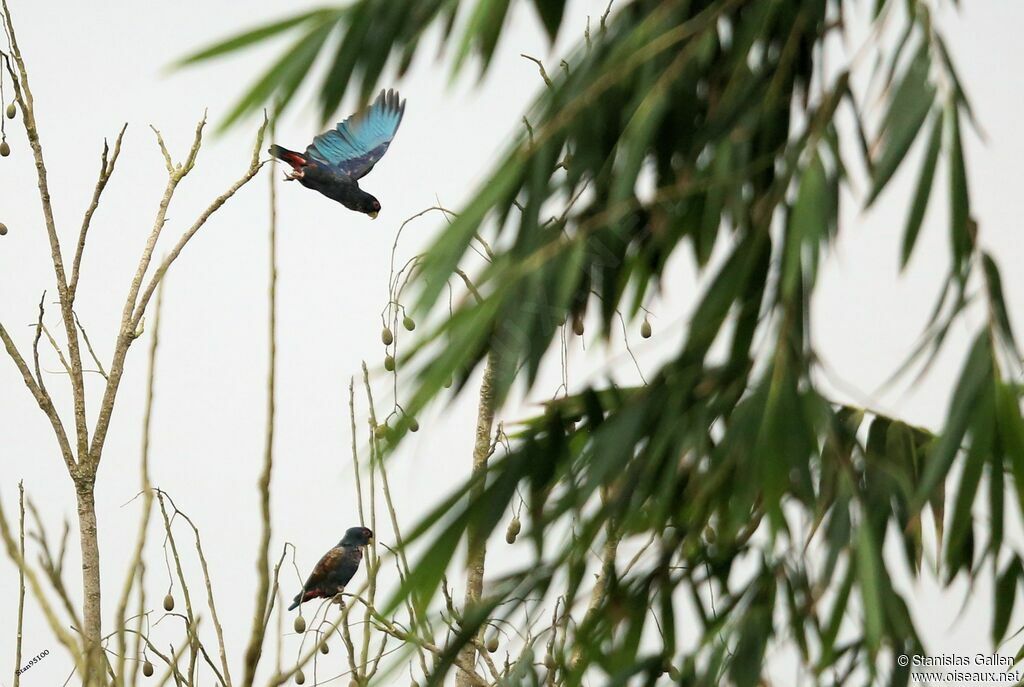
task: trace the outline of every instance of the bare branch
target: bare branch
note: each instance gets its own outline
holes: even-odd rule
[[[47,327],[40,322],[39,326],[44,334],[45,334],[51,346],[57,355],[59,361],[67,374],[72,375],[72,369],[55,339],[49,331]],[[38,354],[37,350],[34,350],[35,361],[37,365],[37,376],[38,374]]]
[[[59,416],[49,396],[34,380],[31,371],[4,327],[0,323],[0,339],[3,343],[7,352],[22,375],[23,380],[35,399],[40,408],[49,419],[66,465],[73,475],[77,468],[72,449]]]
[[[108,376],[108,381],[100,407],[90,450],[94,463],[91,467],[95,469],[105,441],[128,350],[144,314],[148,303],[172,263],[177,259],[184,247],[214,213],[243,186],[253,178],[262,166],[258,158],[267,124],[265,120],[258,133],[250,166],[240,179],[206,208],[192,226],[179,240],[154,273],[141,297],[136,301],[145,273],[142,263],[149,264],[145,254],[133,281],[124,309],[121,326]],[[167,208],[176,183],[171,176],[152,231],[158,236],[165,220]],[[202,128],[197,126],[197,137]],[[155,246],[155,238],[150,239]],[[147,253],[151,254],[147,243]]]
[[[194,679],[195,662],[199,644],[195,629],[196,620],[192,606],[190,592],[182,570],[180,558],[170,521],[166,510],[163,491],[158,490],[156,494],[164,524],[166,536],[166,541],[170,544],[172,557],[175,563],[175,568],[184,599],[186,610],[186,629],[191,636],[190,645],[190,654],[188,675],[191,684]]]
[[[223,687],[231,687],[231,679],[226,654],[223,631],[217,612],[207,560],[202,547],[200,534],[198,528],[188,515],[178,509],[169,495],[164,492],[157,490],[161,497],[166,497],[174,511],[175,516],[181,516],[191,528],[195,538],[195,544],[204,577],[205,586],[207,593],[207,600],[218,641],[219,653],[223,675],[215,666],[211,666],[217,674]],[[200,648],[205,655],[205,649],[200,642]],[[206,661],[210,661],[208,655]],[[161,498],[161,509],[163,506]]]
[[[32,348],[33,352],[33,357],[36,379],[42,393],[49,396],[42,375],[39,362],[39,354],[38,347],[42,333],[43,327],[43,320],[45,312],[45,303],[46,291],[44,290],[39,303],[38,309],[39,309],[35,335]]]
[[[25,576],[24,569],[19,565],[19,587],[16,640],[15,671],[13,682],[13,687],[19,687],[20,681],[20,672],[22,652],[23,628],[25,589]],[[25,554],[25,518],[24,489],[23,482],[19,480],[19,551],[20,559],[24,562]]]
[[[150,343],[148,372],[142,434],[142,441],[140,462],[141,482],[141,491],[143,498],[143,510],[127,578],[123,586],[115,617],[120,655],[117,679],[123,685],[126,649],[125,620],[129,600],[133,585],[137,582],[141,584],[141,578],[135,571],[141,564],[152,512],[153,493],[149,477],[149,454],[152,414],[155,391],[155,378],[156,358],[158,350],[163,296],[162,284],[157,295],[154,322]],[[88,346],[88,340],[83,330],[83,336]]]
[[[131,322],[133,332],[144,314],[146,306],[157,286],[171,265],[178,257],[185,246],[203,226],[212,214],[216,211],[259,172],[265,162],[258,160],[268,122],[265,120],[258,133],[249,168],[227,191],[213,201],[181,237],[174,247],[164,259],[150,280],[135,309]],[[190,170],[192,166],[186,166],[184,170]],[[190,155],[190,159],[194,161],[194,155]]]
[[[547,73],[542,61],[535,57],[525,54],[521,54],[522,57],[533,62],[538,66],[540,75],[547,87],[552,88],[553,84]]]
[[[104,368],[93,347],[85,329],[74,310],[73,313],[75,322],[81,334],[89,353],[97,367],[99,373],[104,379],[108,379],[108,376]]]
[[[485,484],[483,477],[486,472],[491,449],[491,437],[493,429],[496,401],[494,385],[495,365],[495,356],[492,351],[487,357],[479,394],[479,401],[471,477],[474,483],[470,495],[470,499],[478,499],[482,495]],[[463,611],[467,612],[472,606],[480,601],[483,590],[487,536],[471,524],[467,531],[466,586]],[[459,652],[460,659],[471,666],[476,664],[477,650],[473,643],[468,643]],[[457,677],[457,685],[463,687],[468,683],[465,673],[460,673]],[[473,289],[475,295],[479,300],[479,294]]]
[[[367,604],[366,606],[376,624],[377,629],[390,635],[403,642],[410,643],[423,648],[436,656],[440,657],[447,653],[445,649],[418,637],[412,633],[404,631]],[[488,683],[476,670],[472,662],[467,660],[461,651],[453,660],[455,665],[459,668],[458,676],[463,679],[469,684],[478,687],[485,687]]]
[[[71,276],[68,288],[68,299],[73,304],[76,296],[80,273],[80,268],[86,242],[87,235],[91,225],[92,218],[99,205],[102,194],[113,172],[117,160],[120,154],[122,141],[128,124],[125,123],[116,139],[112,155],[110,154],[109,147],[105,139],[101,160],[99,177],[89,205],[85,213],[80,231],[75,255],[73,259]]]
[[[80,460],[88,451],[88,431],[86,422],[85,397],[76,329],[71,316],[71,303],[61,249],[52,208],[47,173],[35,118],[34,104],[25,63],[18,44],[7,0],[2,0],[3,18],[11,46],[11,52],[18,69],[17,77],[12,78],[16,98],[22,112],[22,119],[34,158],[37,174],[38,187],[57,285],[62,316],[68,341],[69,354],[71,361],[71,376],[78,455]],[[98,628],[93,628],[90,634],[98,636]]]
[[[175,165],[162,136],[161,132],[152,125],[150,125],[151,130],[153,131],[157,139],[157,143],[165,161],[165,166],[169,176],[173,176],[175,173]]]
[[[251,687],[255,678],[256,669],[260,660],[269,617],[265,610],[272,601],[270,594],[269,554],[271,535],[270,488],[273,463],[274,434],[276,415],[275,397],[276,391],[276,311],[277,247],[276,178],[272,173],[270,179],[269,234],[269,284],[268,291],[269,311],[268,334],[269,355],[267,379],[267,416],[263,466],[259,482],[262,523],[262,531],[257,557],[257,568],[258,580],[252,628],[246,650],[243,683],[244,687]],[[265,115],[264,122],[259,131],[248,172],[228,193],[231,194],[257,173],[260,167],[259,156],[265,131],[269,121]],[[178,245],[154,276],[154,280],[159,279],[188,239],[196,232],[205,218],[201,219],[180,241]],[[212,205],[207,214],[216,209],[229,195],[225,195]],[[145,307],[145,298],[140,307]]]
[[[42,520],[32,500],[28,499],[27,503],[37,531],[29,534],[30,538],[35,539],[42,550],[39,562],[50,583],[72,621],[77,626],[82,624],[72,603],[63,579],[63,562],[70,529],[65,519],[64,526],[61,537],[60,550],[56,560],[51,553],[48,539],[46,535]]]
[[[46,594],[35,573],[27,564],[10,530],[3,509],[0,502],[0,536],[3,540],[9,557],[19,568],[28,580],[29,585],[41,608],[51,630],[68,651],[81,671],[81,648],[77,643],[58,618],[48,599]]]

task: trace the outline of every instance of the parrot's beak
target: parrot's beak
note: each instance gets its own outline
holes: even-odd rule
[[[372,219],[374,219],[378,216],[378,212],[376,211],[374,211],[366,214]]]

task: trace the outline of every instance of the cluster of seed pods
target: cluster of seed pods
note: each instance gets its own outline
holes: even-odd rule
[[[0,157],[8,157],[11,151],[10,147],[6,140],[6,134],[0,127]],[[7,119],[15,119],[17,112],[17,107],[13,101],[6,106],[5,114]],[[8,228],[4,223],[0,222],[0,236],[5,236],[8,232]]]

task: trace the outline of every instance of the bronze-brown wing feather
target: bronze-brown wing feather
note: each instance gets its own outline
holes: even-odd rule
[[[312,571],[303,587],[302,592],[296,596],[292,605],[289,610],[308,600],[316,598],[332,598],[342,591],[357,571],[362,558],[362,550],[356,546],[350,547],[335,546],[322,556]]]

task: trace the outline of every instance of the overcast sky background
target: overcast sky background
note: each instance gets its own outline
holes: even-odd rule
[[[603,12],[604,0],[577,0],[567,14],[562,46],[550,52],[532,10],[522,3],[514,13],[488,78],[478,83],[470,74],[449,85],[447,66],[429,45],[398,87],[408,100],[407,114],[390,152],[363,184],[384,206],[375,222],[296,185],[280,184],[278,411],[273,511],[275,554],[285,540],[295,543],[303,572],[356,521],[346,386],[364,359],[377,373],[378,411],[387,407],[379,313],[386,302],[390,248],[401,220],[439,201],[457,209],[520,127],[521,113],[541,84],[535,67],[518,53],[541,55],[556,70],[558,53],[582,32],[586,17]],[[262,48],[209,66],[168,74],[165,66],[183,54],[257,22],[319,2],[46,3],[11,0],[19,40],[27,61],[60,234],[69,253],[94,184],[102,141],[129,123],[121,158],[94,221],[84,265],[77,310],[106,365],[127,289],[167,178],[149,123],[160,128],[176,160],[184,157],[204,107],[215,125],[277,50]],[[259,523],[256,483],[262,457],[265,410],[268,169],[217,213],[176,263],[167,279],[151,451],[151,476],[201,528],[236,673],[249,627]],[[918,173],[913,161],[870,214],[846,204],[841,239],[827,263],[814,304],[816,346],[834,374],[821,380],[833,394],[933,428],[941,421],[973,327],[961,326],[930,376],[910,390],[874,394],[919,336],[947,266],[945,176],[940,179],[913,263],[900,275],[898,259],[906,200]],[[1024,4],[967,2],[960,14],[942,13],[950,44],[988,139],[969,138],[968,161],[974,211],[984,245],[999,259],[1014,321],[1024,320],[1024,244],[1018,236],[1024,139],[1020,124],[1024,93],[1013,80],[1024,68],[1019,26],[1024,26]],[[13,154],[0,161],[0,219],[11,231],[0,239],[0,319],[29,353],[40,293],[56,296],[31,157],[19,120],[6,123]],[[7,357],[0,361],[0,497],[9,518],[16,513],[17,483],[21,478],[54,535],[62,518],[74,518],[74,493],[48,426]],[[106,618],[111,618],[134,537],[139,504],[125,505],[136,493],[147,341],[133,346],[97,482]],[[393,486],[403,524],[410,525],[469,471],[476,398],[470,393],[420,419],[423,430],[408,441],[393,463]],[[984,581],[960,619],[963,583],[944,593],[925,581],[915,591],[915,612],[923,637],[935,653],[989,652],[991,591]],[[256,126],[252,121],[220,137],[209,136],[195,169],[177,191],[161,245],[169,246],[207,203],[236,179],[246,166]],[[654,338],[642,342],[636,322],[629,326],[630,341],[647,371],[681,341],[697,283],[684,255],[664,297],[652,302]],[[31,598],[27,602],[24,656],[52,653],[22,678],[26,686],[62,684],[70,666]],[[636,372],[619,344],[608,350],[572,339],[570,377],[574,385],[612,370],[619,381],[637,381]],[[12,563],[0,563],[0,683],[7,683],[13,663],[17,573]],[[303,107],[279,123],[276,141],[299,150],[319,131],[312,107]],[[408,226],[399,253],[412,257],[444,224],[430,215]],[[157,534],[147,550],[151,599],[155,608],[168,585]],[[72,591],[79,592],[77,526],[73,524],[67,565]],[[537,397],[554,392],[560,372],[550,365]],[[498,566],[515,555],[503,542],[490,548]],[[53,373],[46,381],[61,401],[65,378]],[[43,352],[44,369],[60,368],[51,351]],[[292,572],[283,577],[289,596],[298,585]],[[529,408],[510,408],[502,417],[522,417]],[[91,392],[98,395],[102,379],[91,375]],[[48,321],[58,329],[53,305]]]

